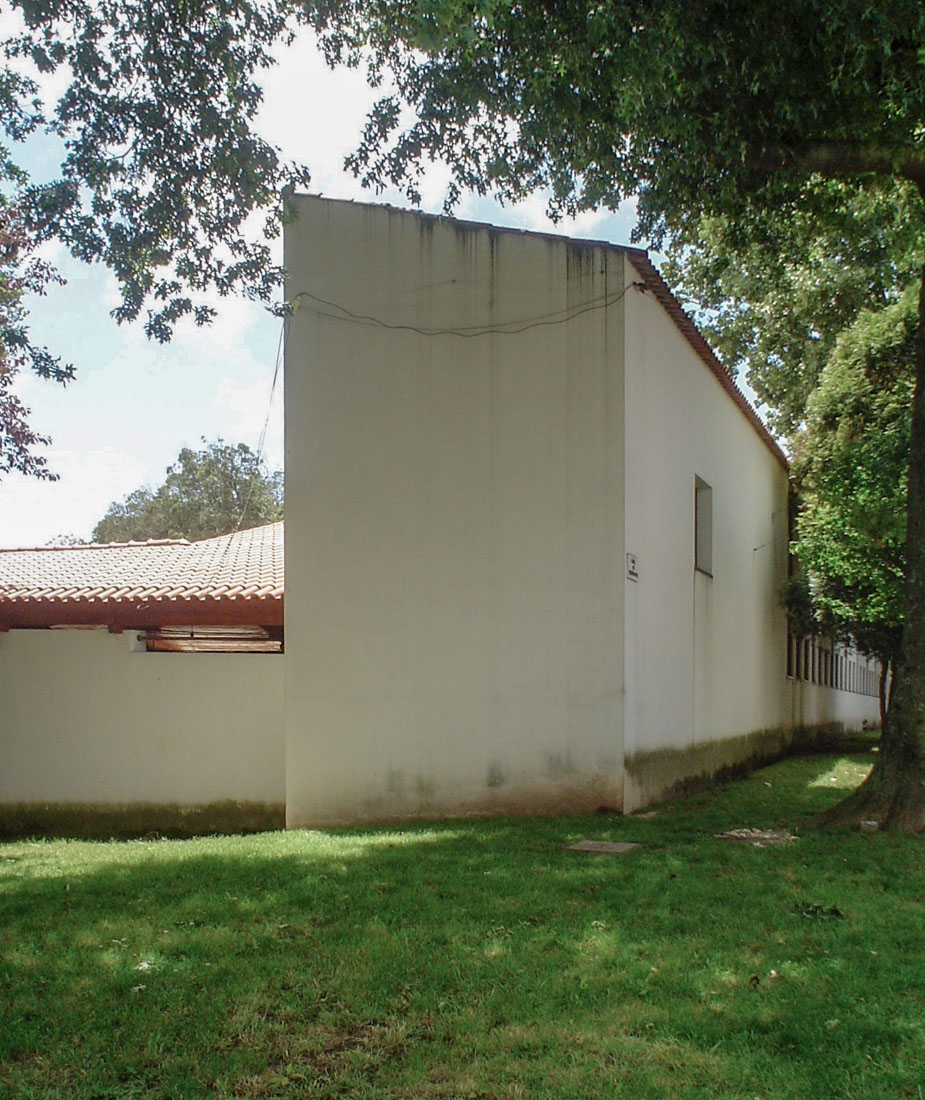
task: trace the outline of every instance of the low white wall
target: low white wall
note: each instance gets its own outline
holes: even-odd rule
[[[135,634],[111,635],[105,630],[62,629],[58,630],[16,630],[0,635],[0,803],[42,802],[123,805],[140,802],[192,806],[229,800],[281,804],[285,801],[283,701],[283,655],[257,654],[152,653],[131,651]]]
[[[792,724],[795,728],[811,728],[829,724],[841,725],[848,731],[858,731],[866,727],[878,727],[880,720],[878,697],[797,680],[788,680],[791,704]]]

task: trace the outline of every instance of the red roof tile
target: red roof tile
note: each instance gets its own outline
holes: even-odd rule
[[[283,522],[192,543],[178,540],[31,549],[0,549],[0,627],[66,625],[111,625],[118,626],[227,624],[281,625],[283,618],[284,574],[283,551]]]

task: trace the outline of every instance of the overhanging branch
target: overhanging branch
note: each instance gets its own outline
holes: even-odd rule
[[[859,145],[850,143],[820,141],[804,143],[798,146],[774,145],[750,146],[746,153],[746,165],[755,171],[771,173],[780,171],[809,174],[817,174],[833,178],[845,178],[866,175],[904,178],[925,187],[925,149],[905,147],[882,147]]]

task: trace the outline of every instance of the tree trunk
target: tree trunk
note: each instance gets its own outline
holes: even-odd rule
[[[885,726],[888,709],[887,700],[887,689],[890,663],[887,659],[882,659],[880,664],[879,687],[879,707],[881,730]]]
[[[891,691],[891,700],[882,732],[879,754],[872,772],[855,793],[821,817],[822,824],[855,824],[865,820],[876,820],[882,828],[911,832],[925,831],[925,631],[925,268],[924,264],[919,301],[919,323],[916,347],[916,381],[913,402],[908,485],[904,628]]]

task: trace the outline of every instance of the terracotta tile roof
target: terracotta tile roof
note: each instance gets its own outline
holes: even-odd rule
[[[0,627],[64,625],[142,626],[147,625],[243,624],[280,625],[283,620],[284,573],[283,554],[283,522],[192,543],[180,540],[29,549],[0,549]]]

